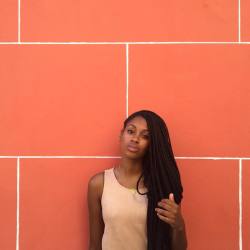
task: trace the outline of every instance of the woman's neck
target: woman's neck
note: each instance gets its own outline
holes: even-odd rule
[[[120,167],[119,171],[120,171],[126,176],[136,176],[141,174],[142,172],[142,162],[140,161],[134,161],[127,158],[122,158],[119,165],[120,165]]]

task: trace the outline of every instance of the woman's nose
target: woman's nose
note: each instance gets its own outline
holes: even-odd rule
[[[135,135],[132,137],[132,140],[139,141],[139,136]]]

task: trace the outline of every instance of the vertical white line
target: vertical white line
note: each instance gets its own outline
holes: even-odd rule
[[[20,187],[19,183],[20,167],[20,159],[18,156],[17,161],[17,202],[16,200],[17,204],[17,208],[16,215],[17,213],[16,220],[17,218],[16,223],[16,250],[19,250],[19,187]]]
[[[21,0],[18,0],[17,3],[17,37],[18,43],[21,43],[21,10],[20,12],[21,6],[20,7],[21,3]]]
[[[242,250],[242,159],[239,159],[239,250]]]
[[[240,44],[241,40],[241,0],[238,0],[238,41]]]
[[[21,14],[20,10],[21,6],[20,7],[21,3],[21,0],[18,0],[18,43],[21,43]]]
[[[128,117],[128,95],[129,91],[128,93],[129,83],[129,46],[126,42],[126,117]]]

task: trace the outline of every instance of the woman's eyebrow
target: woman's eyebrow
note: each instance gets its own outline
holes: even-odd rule
[[[128,126],[130,125],[136,128],[137,127],[133,124],[131,122]],[[148,129],[144,129],[141,131],[150,131]]]

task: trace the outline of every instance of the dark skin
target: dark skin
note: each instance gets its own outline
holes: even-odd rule
[[[138,116],[129,122],[124,130],[121,131],[120,138],[120,146],[121,154],[120,169],[116,168],[114,169],[116,177],[120,184],[128,188],[136,188],[137,181],[142,172],[142,159],[148,148],[150,142],[146,120],[142,117]],[[102,250],[102,238],[104,231],[104,224],[102,216],[101,199],[104,182],[104,172],[100,172],[90,178],[88,185],[88,199],[89,221],[89,230],[90,234],[89,241],[89,250]],[[172,194],[158,202],[158,206],[155,210],[159,219],[170,225],[172,229],[172,250],[187,250],[187,240],[184,219],[181,212],[181,206],[175,203],[173,194]],[[128,144],[132,144],[138,148],[138,151],[134,152],[128,149]],[[139,188],[144,187],[142,178],[139,184]]]

